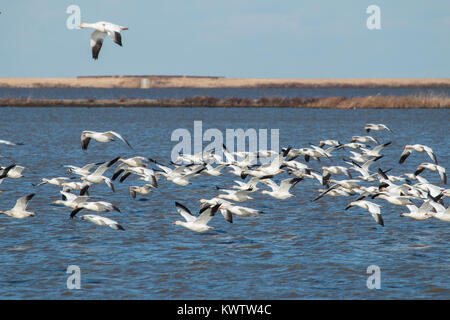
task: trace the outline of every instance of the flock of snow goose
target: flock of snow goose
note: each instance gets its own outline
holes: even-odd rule
[[[390,146],[391,142],[382,143],[370,136],[353,136],[349,143],[343,144],[336,140],[321,140],[318,145],[296,149],[289,146],[280,151],[264,150],[253,152],[230,152],[223,144],[222,149],[223,156],[213,149],[196,154],[180,154],[176,160],[167,165],[150,158],[139,156],[125,159],[118,157],[106,162],[90,163],[80,167],[65,164],[67,174],[79,176],[80,182],[71,181],[74,177],[43,178],[41,183],[33,185],[36,188],[44,184],[51,184],[61,187],[61,199],[52,203],[71,209],[70,218],[74,219],[80,211],[107,212],[122,212],[118,207],[108,201],[90,201],[89,187],[94,184],[105,184],[115,193],[113,182],[118,178],[121,183],[131,175],[135,175],[146,184],[129,187],[129,193],[134,200],[139,195],[146,195],[161,187],[160,177],[181,187],[193,184],[192,180],[204,175],[216,177],[223,175],[223,169],[240,178],[229,189],[215,186],[218,193],[213,199],[200,199],[201,208],[197,217],[184,205],[175,201],[175,209],[186,221],[176,221],[172,223],[200,233],[214,228],[208,225],[215,213],[220,212],[228,222],[233,223],[233,216],[245,217],[259,215],[262,210],[236,204],[253,199],[250,194],[257,191],[278,201],[294,197],[291,189],[305,179],[311,179],[321,186],[318,196],[310,201],[317,201],[324,197],[353,197],[344,210],[357,207],[368,211],[375,222],[382,226],[386,225],[382,215],[382,205],[372,201],[380,198],[391,205],[405,207],[408,211],[402,212],[399,216],[419,220],[425,220],[432,217],[444,221],[450,221],[450,209],[445,207],[443,197],[450,197],[450,189],[431,183],[421,175],[426,170],[439,173],[440,184],[447,184],[445,168],[438,165],[436,156],[430,147],[417,144],[404,146],[403,152],[399,153],[399,164],[403,164],[413,151],[427,154],[433,163],[420,163],[415,172],[394,176],[386,174],[391,170],[371,169],[383,156],[382,150]],[[131,145],[119,134],[113,131],[103,132],[83,131],[81,135],[81,148],[86,151],[91,138],[100,143],[112,142],[117,138],[132,149]],[[0,212],[14,218],[25,218],[36,214],[25,210],[37,191],[29,195],[20,197],[12,209]],[[123,226],[112,219],[95,214],[83,214],[80,219],[117,230],[126,230]],[[24,167],[14,164],[9,164],[0,168],[0,180],[21,178]],[[320,162],[322,158],[330,161],[337,157],[333,153],[348,152],[348,148],[354,150],[342,158],[347,166],[337,165],[321,166],[319,170],[309,165],[314,161]],[[364,128],[366,132],[378,130],[388,130],[392,135],[392,130],[382,124],[367,124]],[[284,173],[290,176],[277,183],[273,178]],[[0,144],[16,146],[21,144],[0,139]],[[107,170],[116,166],[111,177],[105,175]],[[271,160],[265,163],[260,160],[265,157]],[[260,189],[265,185],[272,190]],[[338,175],[347,178],[339,180]],[[304,162],[299,161],[299,157],[303,157]],[[71,192],[79,190],[79,195]]]

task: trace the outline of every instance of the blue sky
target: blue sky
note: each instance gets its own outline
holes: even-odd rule
[[[0,32],[2,43],[0,50],[0,77],[75,77],[79,75],[152,74],[183,75],[203,75],[252,78],[441,78],[450,76],[450,0],[418,1],[408,0],[388,1],[373,0],[315,1],[288,0],[280,1],[258,0],[168,0],[164,1],[74,0],[21,0],[0,2]],[[70,30],[66,27],[67,7],[72,4],[80,6],[82,22],[110,21],[130,28],[123,32],[123,48],[106,39],[97,61],[92,60],[89,39],[91,30]],[[370,5],[378,5],[381,10],[381,30],[369,30],[366,26],[367,15],[366,8]]]

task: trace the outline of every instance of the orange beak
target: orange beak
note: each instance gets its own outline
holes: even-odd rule
[[[124,27],[122,28],[120,29],[122,30],[128,30],[128,27]]]

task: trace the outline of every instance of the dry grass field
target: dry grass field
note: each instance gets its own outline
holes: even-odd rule
[[[108,88],[141,88],[141,79],[145,78],[149,79],[149,86],[157,88],[181,87],[204,88],[233,88],[256,87],[368,87],[450,87],[450,78],[432,79],[383,79],[379,78],[375,79],[263,79],[241,78],[205,77],[177,76],[110,76],[102,77],[57,78],[0,78],[0,87],[85,87]]]
[[[450,97],[444,96],[429,96],[405,96],[401,97],[393,96],[375,96],[346,98],[340,97],[318,98],[296,98],[264,97],[259,99],[239,98],[231,98],[221,99],[199,96],[191,98],[177,99],[128,99],[124,98],[118,99],[77,99],[73,100],[65,99],[48,99],[16,98],[10,99],[6,98],[0,99],[0,107],[9,107],[13,106],[24,107],[41,107],[45,106],[62,107],[166,107],[272,107],[299,108],[329,108],[346,109],[369,108],[450,108]]]

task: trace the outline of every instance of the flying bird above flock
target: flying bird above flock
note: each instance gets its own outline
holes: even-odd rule
[[[83,150],[87,150],[90,140],[93,139],[98,142],[105,143],[115,141],[114,137],[119,139],[125,143],[131,148],[132,148],[128,141],[124,139],[121,135],[113,131],[102,132],[88,131],[83,131],[81,135],[81,145]]]
[[[100,50],[102,47],[104,39],[107,35],[113,40],[113,42],[122,47],[122,40],[121,31],[129,29],[126,27],[103,21],[93,23],[81,23],[78,28],[88,28],[95,29],[91,35],[90,41],[90,45],[92,50],[92,55],[93,59],[97,60],[99,55]]]
[[[332,197],[345,197],[351,199],[342,213],[353,207],[358,207],[367,211],[379,226],[384,227],[390,223],[390,218],[383,217],[383,202],[396,210],[405,207],[399,215],[418,221],[424,221],[433,218],[443,221],[450,221],[450,214],[443,201],[445,197],[450,197],[450,190],[443,187],[447,184],[445,167],[437,165],[436,156],[430,147],[418,144],[405,146],[399,154],[402,164],[413,151],[427,154],[434,163],[423,162],[415,164],[413,172],[393,175],[391,171],[396,168],[381,168],[378,160],[387,158],[383,153],[385,149],[393,147],[391,141],[381,142],[379,137],[353,135],[348,142],[331,139],[323,139],[316,145],[309,143],[308,147],[283,147],[281,151],[267,150],[248,152],[232,152],[223,144],[221,148],[207,150],[194,154],[182,154],[167,164],[146,156],[136,155],[129,157],[116,156],[111,160],[88,163],[80,166],[70,164],[62,165],[68,175],[44,178],[32,186],[52,185],[61,189],[59,194],[60,198],[51,204],[71,209],[67,216],[75,221],[85,220],[97,225],[124,231],[124,227],[114,220],[95,214],[76,215],[82,210],[121,216],[125,210],[120,210],[112,199],[95,199],[95,185],[105,183],[114,194],[116,190],[112,182],[118,179],[121,185],[133,177],[142,184],[133,183],[126,189],[132,199],[136,199],[138,194],[142,197],[152,197],[167,184],[173,184],[176,189],[195,188],[198,180],[204,177],[219,181],[226,174],[238,177],[230,186],[214,186],[209,189],[217,193],[213,198],[200,198],[201,208],[197,216],[177,200],[173,212],[181,215],[186,221],[176,220],[173,224],[197,232],[203,232],[215,229],[209,224],[218,211],[231,224],[235,223],[233,216],[243,219],[250,219],[264,213],[261,209],[244,203],[253,203],[256,207],[260,199],[252,195],[257,191],[275,204],[272,209],[264,208],[264,212],[278,210],[277,202],[294,201],[298,192],[294,186],[304,184],[307,179],[320,186],[317,196],[310,196],[313,203]],[[83,131],[81,135],[82,150],[86,150],[91,139],[104,143],[119,139],[131,149],[131,145],[120,134],[113,131],[100,132]],[[28,203],[34,196],[35,192],[20,198],[12,209],[0,212],[14,218],[26,218],[36,214],[26,211]],[[21,179],[26,168],[15,163],[0,167],[0,182],[6,179]],[[368,124],[363,129],[367,131],[385,130],[392,132],[387,126],[380,124]],[[439,184],[430,183],[424,176],[433,177],[433,171],[439,176]],[[7,144],[15,147],[20,144]]]

